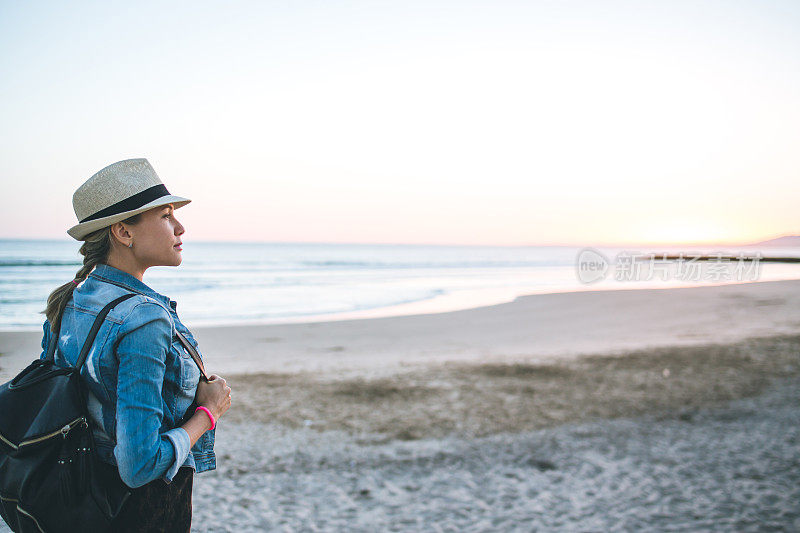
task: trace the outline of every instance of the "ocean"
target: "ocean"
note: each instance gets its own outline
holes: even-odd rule
[[[157,291],[178,302],[177,312],[188,326],[254,323],[288,323],[440,312],[508,302],[523,294],[590,290],[660,288],[734,282],[751,279],[696,279],[656,276],[617,280],[611,270],[604,279],[585,284],[578,276],[577,259],[583,247],[559,246],[528,246],[512,247],[370,244],[259,243],[188,242],[184,241],[183,262],[179,267],[152,267],[145,273],[144,282]],[[47,298],[52,289],[72,279],[82,263],[78,242],[61,240],[0,240],[0,330],[40,330]],[[759,272],[749,272],[752,280],[800,279],[800,264],[757,263]],[[753,248],[727,248],[720,250],[687,247],[671,252],[754,253]],[[767,249],[762,255],[800,256],[800,249]],[[600,247],[592,250],[611,259],[629,249]],[[638,248],[639,253],[662,252]]]

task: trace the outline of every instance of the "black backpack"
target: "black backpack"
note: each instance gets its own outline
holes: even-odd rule
[[[53,333],[45,359],[37,359],[10,381],[0,386],[0,515],[14,532],[46,532],[105,531],[121,510],[132,490],[120,479],[117,467],[104,463],[97,457],[86,402],[88,392],[80,376],[80,370],[105,317],[112,308],[136,294],[131,293],[120,297],[105,306],[97,316],[79,354],[75,367],[62,368],[54,364],[54,355],[60,331]]]

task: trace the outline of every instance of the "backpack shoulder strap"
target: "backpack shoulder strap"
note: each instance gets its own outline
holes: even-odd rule
[[[208,377],[204,368],[203,363],[197,351],[188,339],[176,328],[176,332],[179,340],[184,347],[189,353],[198,367],[201,373],[202,379],[208,382]]]

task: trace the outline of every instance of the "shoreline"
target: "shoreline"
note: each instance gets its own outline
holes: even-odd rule
[[[280,319],[272,319],[245,321],[226,321],[201,323],[197,324],[197,328],[249,326],[262,326],[316,323],[382,318],[437,314],[478,309],[513,302],[518,299],[537,295],[591,292],[646,290],[665,290],[700,287],[712,287],[726,285],[736,285],[782,281],[800,281],[800,278],[794,278],[742,281],[733,281],[721,283],[688,283],[681,285],[658,286],[642,285],[638,282],[610,285],[595,285],[583,284],[577,287],[558,289],[543,289],[539,291],[530,291],[522,293],[497,289],[464,290],[451,294],[441,295],[431,298],[404,303],[354,311],[326,314],[316,314]],[[472,297],[476,292],[494,293],[495,297],[480,300],[476,305]],[[5,331],[0,327],[0,333]]]
[[[651,285],[646,282],[618,282],[614,284],[582,284],[565,288],[548,288],[537,291],[520,292],[513,289],[468,289],[424,299],[372,308],[324,314],[312,314],[274,319],[203,321],[193,322],[190,329],[271,326],[320,323],[439,314],[480,309],[513,302],[521,298],[540,295],[592,292],[670,290],[679,289],[796,281],[800,282],[800,276],[774,279],[761,279],[744,281],[710,282],[679,282],[673,285],[655,284]],[[0,335],[21,333],[40,332],[42,325],[33,326],[0,327]],[[474,297],[476,293],[492,294],[476,301]]]
[[[656,346],[675,346],[715,342],[728,343],[750,337],[800,333],[800,279],[662,289],[580,291],[519,296],[512,302],[442,313],[292,324],[206,327],[191,327],[210,372],[225,375],[271,372],[297,372],[306,371],[375,374],[429,362],[464,361],[554,360],[589,353],[624,351]],[[10,379],[40,353],[41,331],[23,332],[0,332],[0,379]]]
[[[317,323],[438,314],[484,308],[513,302],[520,298],[539,295],[570,293],[647,290],[663,290],[730,285],[737,285],[786,281],[800,281],[799,277],[715,283],[708,282],[667,285],[650,285],[640,282],[604,285],[581,284],[575,287],[559,289],[548,288],[537,291],[520,292],[515,290],[489,289],[464,290],[431,298],[403,303],[353,311],[325,314],[314,314],[276,319],[206,322],[198,323],[196,328],[251,326],[264,326]],[[494,295],[480,300],[476,303],[473,297],[477,293],[481,293]],[[0,333],[5,331],[0,327]]]

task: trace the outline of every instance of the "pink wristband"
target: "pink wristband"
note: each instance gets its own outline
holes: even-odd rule
[[[214,418],[209,409],[203,406],[197,406],[195,413],[199,410],[205,411],[211,421],[211,429],[212,431],[215,427],[216,423]]]

